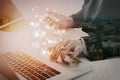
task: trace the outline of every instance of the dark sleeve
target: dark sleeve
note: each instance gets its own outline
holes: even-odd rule
[[[88,55],[85,55],[85,57],[86,57],[90,60],[92,61],[97,60],[101,60],[106,59],[112,57],[116,57],[120,56],[120,29],[119,25],[120,27],[120,22],[117,23],[116,21],[114,22],[115,21],[107,23],[101,24],[103,23],[96,23],[98,24],[93,23],[91,23],[97,27],[95,28],[90,28],[90,24],[89,23],[89,27],[83,27],[83,30],[89,34],[89,36],[87,37],[83,37],[86,44],[87,52],[88,50]]]
[[[119,56],[120,54],[120,26],[119,28],[120,24],[120,21],[108,21],[110,20],[106,21],[107,20],[103,21],[104,20],[100,21],[98,20],[94,21],[94,22],[88,19],[89,20],[85,20],[84,17],[85,16],[84,13],[84,8],[85,10],[84,6],[91,0],[85,0],[85,2],[81,11],[75,14],[71,15],[71,17],[72,17],[75,24],[73,27],[75,28],[79,28],[82,27],[82,30],[90,35],[87,37],[83,37],[86,44],[87,49],[88,53],[88,55],[85,55],[88,59],[92,61],[94,60],[98,60],[105,59],[110,57]]]
[[[82,23],[83,19],[83,11],[81,10],[82,11],[77,12],[79,13],[73,14],[71,16],[75,24],[73,27],[75,28],[79,28],[82,27],[81,21]]]
[[[81,28],[89,30],[87,29],[92,30],[99,28],[98,27],[98,26],[93,25],[93,23],[92,22],[88,20],[84,20],[84,17],[83,10],[79,11],[78,13],[74,14],[71,15],[70,18],[71,16],[75,24],[73,27],[74,28]],[[95,24],[97,23],[95,22],[94,22]]]
[[[89,60],[91,61],[98,60],[102,60],[103,58],[103,49],[102,51],[103,48],[101,42],[101,40],[98,40],[97,35],[92,33],[93,34],[89,34],[91,35],[87,37],[83,37],[84,40],[86,45],[87,52],[88,53],[83,56],[85,57]]]

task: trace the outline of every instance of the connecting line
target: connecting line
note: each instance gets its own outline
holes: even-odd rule
[[[15,20],[9,22],[1,26],[0,25],[0,29],[10,25],[23,19],[25,18],[22,17],[20,18],[19,18]]]

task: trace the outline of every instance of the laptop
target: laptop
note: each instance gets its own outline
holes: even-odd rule
[[[19,31],[25,29],[27,26],[28,28],[27,22],[28,22],[25,18],[24,19],[22,15],[17,8],[13,3],[12,0],[0,0],[0,31],[14,32],[12,31],[16,32],[14,31]]]
[[[43,56],[43,54],[39,53],[38,53],[34,55],[35,52],[34,51],[30,53],[25,51],[11,51],[3,54],[3,56],[6,61],[14,71],[17,75],[20,80],[72,80],[83,75],[92,71],[92,66],[91,66],[89,61],[83,58],[80,59],[81,62],[78,64],[77,65],[73,64],[69,65],[65,65],[61,63],[59,63],[51,62],[47,56]],[[17,31],[22,29],[26,27],[27,26],[23,24],[25,21],[22,17],[21,13],[19,11],[14,5],[11,1],[12,0],[0,0],[1,5],[2,4],[4,3],[4,5],[2,7],[0,4],[0,8],[4,8],[6,4],[7,9],[4,13],[6,15],[2,15],[1,13],[1,16],[0,21],[1,19],[0,30],[3,31]],[[2,17],[6,18],[5,23],[2,22],[4,22]],[[6,14],[6,13],[10,13],[6,11],[8,10],[9,12],[9,9],[11,13],[10,14]]]
[[[30,56],[30,54],[20,51],[13,51],[8,52],[4,54],[2,54],[4,58],[10,66],[15,72],[18,76],[20,80],[62,80],[60,79],[65,80],[74,80],[74,79],[83,75],[92,71],[92,67],[89,62],[85,59],[83,58],[79,60],[82,61],[78,64],[73,64],[75,63],[68,65],[67,65],[60,63],[51,62],[49,59],[49,58],[44,57],[41,55],[34,57],[36,56]]]

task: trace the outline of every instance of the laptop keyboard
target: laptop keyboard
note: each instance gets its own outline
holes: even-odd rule
[[[59,74],[60,74],[60,72],[56,70],[51,67],[50,67],[47,65],[34,58],[33,58],[30,56],[29,56],[26,54],[22,52],[9,52],[5,54],[3,54],[3,56],[7,62],[13,69],[14,70],[18,73],[24,77],[28,80],[45,80],[49,78],[53,77]]]

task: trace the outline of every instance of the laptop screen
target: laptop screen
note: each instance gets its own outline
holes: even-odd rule
[[[0,31],[12,31],[17,29],[18,28],[19,30],[18,26],[16,27],[16,23],[17,21],[17,25],[19,24],[18,23],[21,19],[22,21],[22,15],[16,7],[11,0],[0,0]],[[22,24],[24,22],[23,20]],[[12,28],[11,26],[12,24]]]
[[[21,14],[12,2],[11,0],[0,0],[0,25],[3,25],[9,22],[21,17],[22,15]]]

